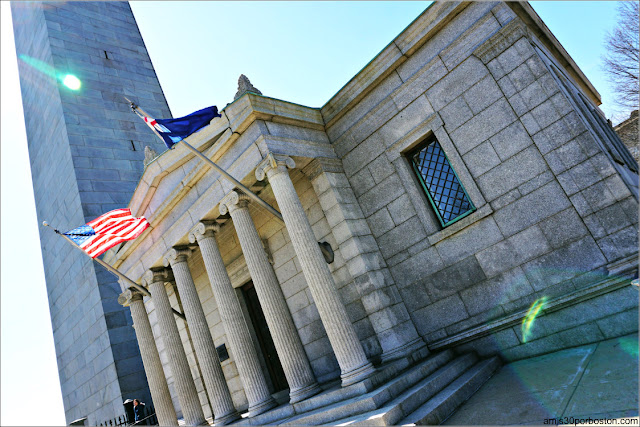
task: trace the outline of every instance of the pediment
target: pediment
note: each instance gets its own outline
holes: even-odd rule
[[[215,220],[219,215],[218,202],[235,186],[195,155],[180,142],[173,149],[165,151],[147,165],[129,204],[133,216],[145,216],[151,225],[142,236],[108,252],[104,259],[134,280],[139,279],[148,268],[161,266],[163,254],[174,245],[188,244],[188,231],[201,219]],[[254,170],[267,153],[285,154],[297,158],[300,168],[315,157],[336,158],[334,151],[324,130],[324,125],[319,110],[258,95],[247,93],[223,110],[222,117],[213,119],[209,125],[185,140],[249,188],[256,185]]]

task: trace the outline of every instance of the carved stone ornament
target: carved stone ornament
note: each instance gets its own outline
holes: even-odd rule
[[[194,226],[190,232],[188,236],[190,242],[194,243],[201,238],[207,236],[211,236],[220,230],[220,225],[213,221],[201,221]]]
[[[171,270],[167,268],[153,268],[148,270],[142,278],[142,283],[148,287],[153,283],[158,282],[169,282],[174,280],[173,275]]]
[[[285,155],[269,153],[260,163],[257,167],[255,173],[256,179],[259,181],[263,181],[268,171],[272,169],[275,169],[279,166],[284,166],[290,169],[294,169],[296,166],[295,161],[290,157]]]
[[[163,262],[165,267],[169,267],[171,264],[175,263],[186,262],[188,257],[191,253],[191,249],[188,247],[174,247],[167,252],[164,257]]]
[[[248,78],[244,74],[240,74],[238,81],[238,90],[234,97],[234,100],[237,99],[247,92],[250,92],[261,95],[263,93],[253,86]]]
[[[119,304],[125,307],[129,306],[133,302],[137,300],[143,300],[143,295],[139,292],[132,289],[128,289],[119,295],[117,300]]]
[[[234,190],[225,196],[220,202],[219,206],[219,210],[221,215],[225,215],[231,212],[238,207],[245,207],[251,199],[244,194],[236,190]]]
[[[149,146],[145,146],[144,151],[144,160],[143,162],[145,167],[150,163],[156,158],[158,157],[158,153],[150,147]]]

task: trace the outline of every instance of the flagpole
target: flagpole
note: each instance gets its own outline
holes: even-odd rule
[[[282,215],[274,208],[225,171],[207,157],[204,154],[188,143],[183,139],[181,142],[191,151],[197,156],[204,161],[229,180],[242,190],[242,192],[268,211],[283,223],[284,223]]]
[[[280,212],[279,212],[244,185],[206,156],[204,154],[188,143],[183,139],[181,141],[189,150],[230,181],[239,188],[249,197],[272,214],[283,223],[285,223]],[[141,108],[125,97],[126,100],[131,104],[131,108],[135,111],[137,110],[146,117],[149,117],[147,113]],[[164,141],[163,139],[156,130],[152,128],[152,129],[157,136]]]
[[[285,224],[281,213],[274,208],[236,179],[194,147],[182,139],[179,143],[181,142],[194,154],[213,168],[239,188],[249,197],[274,216],[283,224]],[[320,249],[327,263],[333,262],[334,254],[329,244],[318,242]],[[140,117],[143,118],[140,114],[146,117],[150,117],[144,110],[126,97],[124,97],[130,104],[131,109]],[[153,132],[164,142],[164,140],[156,130],[156,129],[150,126]]]
[[[67,240],[71,245],[79,250],[84,254],[95,261],[106,269],[110,272],[118,277],[142,293],[143,295],[151,297],[151,295],[147,289],[132,280],[113,267],[108,264],[102,260],[98,258],[92,258],[81,248],[67,236],[63,233],[56,229],[52,227],[55,233],[61,236]],[[175,314],[182,319],[186,319],[184,315],[176,310],[172,309]],[[44,226],[50,227],[46,220],[42,222]]]

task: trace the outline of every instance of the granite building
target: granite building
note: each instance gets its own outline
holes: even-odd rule
[[[30,159],[38,220],[46,220],[61,230],[71,229],[107,211],[127,204],[142,173],[145,144],[160,149],[162,145],[130,111],[124,96],[140,98],[149,109],[160,116],[171,116],[128,2],[12,2],[11,6]],[[120,289],[115,277],[73,248],[49,229],[40,227],[40,237],[65,414],[68,422],[85,417],[93,424],[123,413],[122,403],[125,399],[138,397],[150,403],[150,396],[129,312],[116,302]],[[83,86],[74,91],[62,83],[67,74],[76,76]]]
[[[249,412],[242,424],[349,424],[354,422],[393,424],[440,422],[494,372],[500,360],[515,360],[638,331],[638,292],[629,282],[637,276],[638,166],[598,108],[601,96],[527,3],[479,2],[433,3],[321,108],[310,108],[262,95],[241,76],[237,98],[224,108],[224,114],[187,140],[282,213],[282,222],[190,153],[180,149],[164,152],[148,165],[128,207],[150,220],[153,230],[109,253],[106,260],[148,289],[150,298],[124,286],[120,301],[131,308],[158,410],[161,395],[167,412],[160,418],[171,424],[180,416],[192,426],[211,416],[218,424],[232,423],[241,411]],[[324,257],[317,243],[329,243],[334,256]],[[187,322],[172,315],[172,308],[184,313]]]
[[[128,206],[135,216],[146,216],[152,227],[137,239],[108,251],[104,259],[146,289],[143,293],[122,283],[117,301],[130,310],[149,387],[161,425],[175,425],[180,417],[188,425],[215,424],[420,424],[441,422],[505,362],[628,334],[638,329],[638,292],[629,282],[637,277],[638,166],[602,114],[598,92],[528,4],[508,2],[445,2],[432,4],[321,108],[306,107],[263,95],[242,75],[236,97],[211,124],[186,139],[282,214],[279,219],[180,145],[147,162]]]

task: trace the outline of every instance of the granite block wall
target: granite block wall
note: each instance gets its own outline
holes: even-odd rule
[[[167,118],[170,113],[128,3],[124,2],[12,2],[12,11],[22,94],[38,220],[46,220],[61,230],[74,228],[109,210],[126,206],[142,172],[145,144],[161,152],[163,146],[138,118],[130,111],[123,95],[141,103],[152,113]],[[49,229],[41,228],[41,244],[65,411],[68,422],[86,416],[90,425],[123,414],[122,400],[135,397],[151,402],[129,311],[116,303],[120,288],[114,276],[92,262]],[[82,83],[80,90],[74,91],[62,85],[59,75],[74,74]]]
[[[598,111],[584,96],[575,101],[553,69],[544,47],[509,6],[498,2],[469,4],[342,115],[336,116],[332,102],[323,108],[328,134],[381,253],[417,329],[432,348],[440,348],[451,337],[520,312],[542,297],[552,300],[568,295],[576,295],[620,271],[632,278],[637,250],[637,176],[631,167],[616,162],[605,134],[583,110]],[[478,210],[455,224],[442,230],[404,155],[430,136],[436,136]],[[621,335],[638,326],[634,323],[614,325],[613,319],[629,319],[624,291],[611,288],[607,297],[613,305],[612,311],[574,324],[576,335],[566,332],[563,339],[546,338],[560,347],[597,341],[615,330]],[[513,331],[501,349],[513,348],[508,358],[523,357],[555,349],[535,342],[546,334],[525,340]],[[595,305],[598,295],[587,292],[589,303]]]

